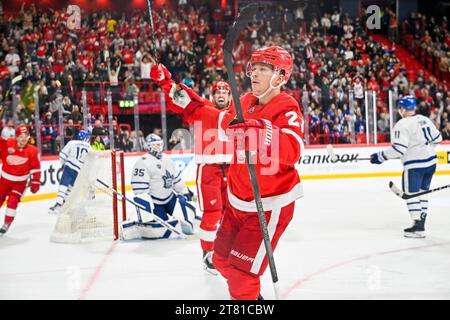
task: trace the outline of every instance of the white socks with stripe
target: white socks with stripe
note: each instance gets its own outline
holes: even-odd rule
[[[413,220],[420,220],[425,218],[427,214],[428,208],[428,197],[426,196],[422,196],[418,197],[407,200],[407,205],[410,215]]]

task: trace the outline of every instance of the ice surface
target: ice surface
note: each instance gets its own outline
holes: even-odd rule
[[[297,202],[294,218],[280,242],[275,254],[282,297],[286,299],[450,299],[450,192],[446,190],[431,195],[427,227],[427,239],[408,239],[403,237],[403,228],[411,226],[405,202],[397,197],[388,189],[389,178],[369,178],[371,179],[304,180],[305,197]],[[20,204],[16,220],[6,235],[0,239],[0,299],[229,299],[226,283],[220,276],[212,276],[202,270],[200,240],[182,240],[119,242],[107,241],[75,245],[56,244],[48,241],[57,217],[48,215],[47,209],[53,203],[47,200]],[[269,271],[262,277],[262,294],[267,300],[274,297]],[[433,182],[433,187],[449,183],[449,176],[436,176]],[[2,207],[0,220],[5,212]],[[393,181],[399,184],[398,178]]]

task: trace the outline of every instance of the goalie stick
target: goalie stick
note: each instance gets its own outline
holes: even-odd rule
[[[97,179],[97,183],[98,182],[112,192],[119,196],[123,199],[132,204],[138,208],[143,210],[146,211],[146,209],[138,204],[132,200],[127,198],[126,196],[119,192],[113,189],[108,185],[99,179]],[[186,235],[185,235],[177,230],[175,228],[165,221],[161,219],[161,218],[154,214],[152,214],[153,218],[163,225],[163,226],[180,236],[181,238],[186,239]],[[139,215],[139,220],[142,221],[142,220]]]
[[[236,123],[244,122],[244,119],[235,77],[233,63],[232,52],[235,45],[242,30],[253,18],[260,7],[269,5],[268,3],[262,2],[252,3],[242,8],[242,9],[227,33],[223,47],[224,57],[224,61],[227,69],[228,79],[231,87],[232,95],[236,111]],[[256,205],[261,230],[263,238],[269,266],[271,273],[272,281],[274,286],[275,296],[278,301],[280,297],[278,286],[278,277],[274,259],[273,252],[268,231],[258,183],[255,170],[254,165],[250,160],[250,155],[249,151],[245,151],[245,155],[246,161]]]
[[[406,200],[420,196],[442,190],[448,188],[450,188],[450,185],[447,185],[421,192],[410,194],[406,193],[401,190],[391,181],[389,183],[389,187],[394,194],[403,199]]]

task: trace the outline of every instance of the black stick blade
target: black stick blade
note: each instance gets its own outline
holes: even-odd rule
[[[224,51],[231,53],[235,44],[236,43],[241,31],[248,23],[252,21],[254,16],[258,11],[260,7],[268,6],[271,3],[265,2],[257,2],[255,3],[251,3],[241,9],[239,14],[236,18],[233,24],[227,32],[226,39],[223,46]]]

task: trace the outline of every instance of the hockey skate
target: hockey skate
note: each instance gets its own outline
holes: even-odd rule
[[[5,223],[0,230],[0,237],[4,235],[8,230],[10,226],[10,224],[7,224]]]
[[[424,226],[425,222],[425,219],[420,219],[422,220],[414,220],[414,224],[412,227],[404,229],[404,237],[411,238],[425,238],[425,230]]]
[[[62,206],[62,205],[58,203],[57,202],[54,206],[50,207],[48,213],[54,215],[58,214],[60,209]]]
[[[210,251],[203,251],[203,264],[204,270],[213,275],[217,275],[218,273],[214,266],[212,262],[212,252]]]

